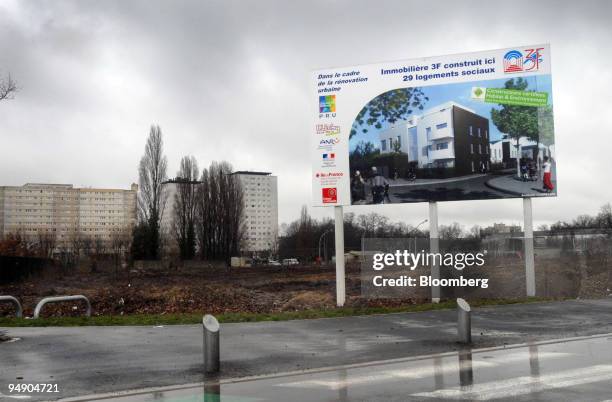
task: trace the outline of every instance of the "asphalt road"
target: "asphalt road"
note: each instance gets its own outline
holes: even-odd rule
[[[420,202],[432,200],[434,201],[461,200],[497,198],[509,197],[507,193],[498,191],[486,186],[486,181],[491,179],[491,176],[478,176],[471,179],[439,184],[411,185],[391,187],[389,191],[390,198],[392,203],[409,202]]]
[[[0,344],[0,393],[7,395],[9,383],[57,383],[60,392],[52,395],[30,394],[32,401],[97,393],[200,382],[204,380],[202,373],[202,328],[194,326],[139,327],[9,328],[1,328],[18,341]],[[455,351],[461,348],[456,342],[456,311],[443,311],[281,322],[266,322],[222,325],[221,342],[222,378],[232,378],[368,362]],[[574,301],[477,308],[473,314],[474,348],[493,347],[519,343],[607,333],[612,333],[612,299],[589,301]]]
[[[601,336],[550,343],[533,343],[518,347],[486,349],[467,349],[457,352],[357,366],[339,367],[328,370],[296,374],[217,383],[211,382],[205,385],[173,390],[158,389],[148,392],[116,396],[106,399],[115,402],[194,401],[284,401],[449,401],[460,400],[479,401],[498,400],[559,402],[564,401],[600,402],[609,400],[612,389],[612,334]],[[99,400],[98,396],[78,400]]]

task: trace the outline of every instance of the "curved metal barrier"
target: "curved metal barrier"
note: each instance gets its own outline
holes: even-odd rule
[[[0,296],[0,302],[9,302],[15,305],[16,311],[16,316],[17,318],[21,318],[23,314],[23,310],[19,300],[12,296]]]
[[[89,301],[86,296],[80,295],[74,295],[72,296],[68,296],[48,297],[44,298],[36,305],[33,318],[35,319],[39,318],[40,313],[43,306],[48,303],[54,303],[68,301],[81,300],[85,301],[87,308],[86,312],[86,316],[91,316],[91,305]]]

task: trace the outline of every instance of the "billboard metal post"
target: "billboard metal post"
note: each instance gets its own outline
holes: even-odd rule
[[[534,252],[533,227],[532,212],[532,204],[530,196],[523,198],[524,230],[524,252],[525,258],[526,280],[526,292],[528,297],[534,297],[536,294],[535,273]]]
[[[437,202],[429,202],[429,214],[430,248],[430,253],[438,253],[439,251],[438,215]],[[440,268],[435,257],[433,260],[431,267],[431,276],[432,280],[440,278]],[[432,303],[440,303],[440,290],[439,286],[431,286],[431,293]]]
[[[334,206],[335,218],[335,237],[336,259],[336,294],[337,306],[340,307],[344,306],[345,302],[345,272],[344,249],[344,238],[343,215],[343,206]]]

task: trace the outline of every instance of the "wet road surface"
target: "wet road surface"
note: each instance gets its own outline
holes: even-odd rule
[[[482,349],[465,349],[455,352],[422,357],[315,371],[303,374],[274,376],[255,379],[221,382],[168,391],[162,390],[111,397],[110,401],[174,401],[222,401],[226,402],[269,401],[447,401],[467,400],[474,401],[499,400],[532,401],[608,401],[612,396],[612,333],[598,336],[554,342],[535,343],[514,347]],[[71,400],[100,400],[94,397]]]

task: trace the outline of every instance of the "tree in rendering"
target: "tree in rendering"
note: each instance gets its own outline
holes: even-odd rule
[[[167,197],[163,187],[163,183],[167,178],[167,159],[163,152],[163,142],[161,128],[156,125],[151,126],[149,136],[145,148],[145,153],[140,161],[139,168],[139,184],[138,203],[139,219],[146,231],[144,249],[146,259],[158,259],[160,251],[160,225]]]
[[[426,101],[430,100],[424,93],[421,88],[416,87],[395,89],[384,93],[371,100],[358,114],[351,129],[350,139],[360,131],[364,133],[367,132],[369,127],[382,128],[382,124],[386,122],[393,124],[398,121],[407,119],[415,110],[422,110]]]
[[[538,112],[536,107],[528,106],[506,105],[501,105],[500,109],[492,108],[491,113],[492,121],[501,132],[506,134],[512,139],[516,141],[517,157],[516,156],[517,170],[517,174],[520,178],[520,140],[523,136],[528,139],[539,143],[538,135],[539,131],[538,124]],[[523,78],[509,79],[505,84],[505,89],[518,90],[526,91],[529,83]]]
[[[537,112],[538,114],[538,120],[539,140],[543,145],[549,146],[554,144],[554,128],[553,111],[551,106],[544,107],[539,107]]]
[[[0,79],[0,101],[4,100],[8,100],[13,98],[16,91],[17,91],[17,87],[15,82],[10,75],[5,79]]]
[[[199,176],[199,171],[196,159],[192,156],[186,156],[181,159],[180,169],[177,173],[176,181],[177,191],[173,200],[174,208],[173,224],[174,236],[178,245],[181,259],[192,259],[195,255],[196,238],[195,235],[195,224],[197,187]]]

